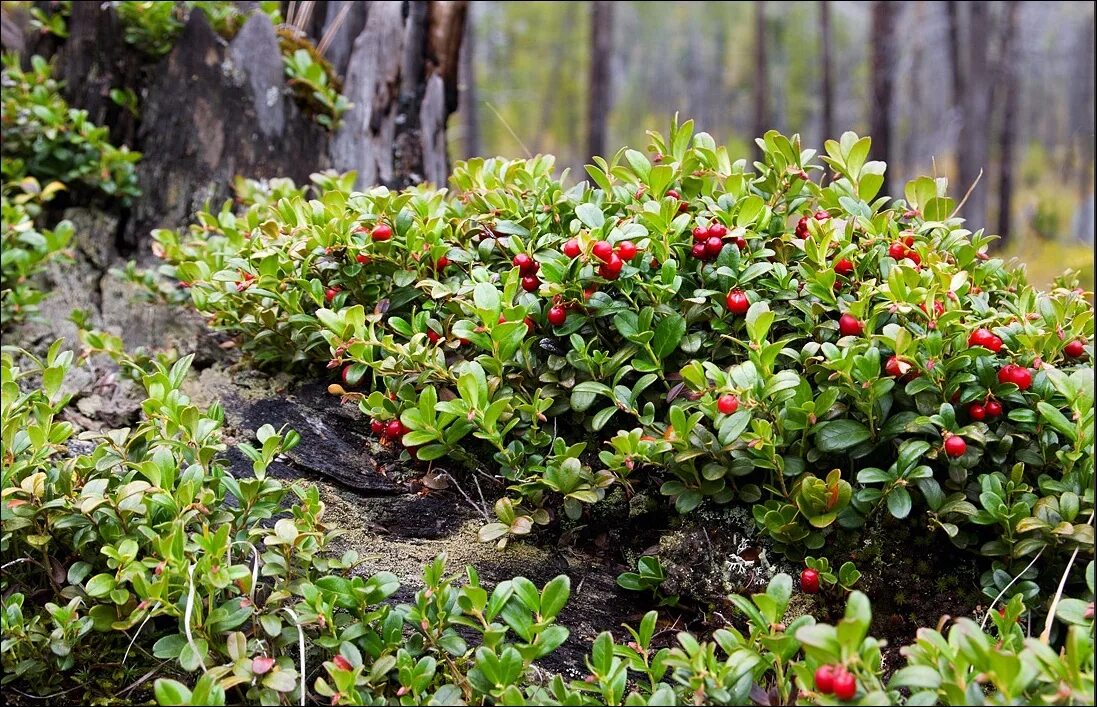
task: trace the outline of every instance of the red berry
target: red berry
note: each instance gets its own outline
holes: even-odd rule
[[[548,310],[547,318],[550,324],[557,327],[561,326],[565,323],[567,316],[567,311],[565,307],[561,305],[555,305]]]
[[[1014,366],[1009,377],[1009,381],[1015,384],[1022,391],[1026,390],[1032,385],[1032,376],[1031,371],[1027,368],[1019,366]]]
[[[611,252],[607,260],[599,268],[599,275],[608,280],[615,280],[620,275],[624,262],[617,254]]]
[[[727,235],[727,229],[725,225],[718,222],[713,222],[708,228],[708,236],[715,236],[722,239]]]
[[[535,322],[528,316],[524,317],[524,321],[527,327],[527,333],[532,332],[535,328]]]
[[[562,251],[568,258],[575,258],[579,256],[581,252],[581,249],[579,243],[576,239],[570,239],[562,246]]]
[[[857,689],[856,678],[850,673],[841,667],[836,672],[833,679],[833,693],[839,700],[846,701],[854,699]]]
[[[676,199],[681,199],[680,194],[677,190],[673,189],[668,189],[665,194],[668,198],[669,197]]]
[[[440,256],[436,262],[435,269],[438,271],[442,271],[447,268],[450,262],[446,256]]]
[[[336,296],[339,293],[340,289],[336,287],[331,287],[333,288],[328,288],[325,292],[325,298],[327,302],[331,302]]]
[[[986,403],[985,408],[986,415],[991,418],[995,418],[1001,415],[1003,410],[1001,404],[995,400],[991,400]]]
[[[692,247],[691,252],[691,256],[696,259],[704,260],[706,256],[706,247],[704,241],[694,243]]]
[[[706,254],[709,258],[714,259],[719,255],[723,247],[723,242],[719,237],[711,236],[705,241],[705,248]]]
[[[888,375],[895,377],[900,377],[905,375],[911,368],[911,364],[901,360],[896,356],[890,356],[885,365],[885,370]]]
[[[735,238],[735,244],[740,251],[743,251],[747,249],[747,241],[742,236]]]
[[[360,264],[366,265],[370,263],[371,259],[368,255],[362,254],[358,254],[356,257],[356,261]]]
[[[1068,342],[1064,348],[1064,353],[1068,356],[1074,358],[1081,358],[1084,354],[1084,342],[1079,339],[1074,339]]]
[[[746,313],[749,308],[749,301],[745,293],[738,289],[734,289],[729,292],[726,297],[726,304],[730,313],[737,315],[742,315]]]
[[[518,267],[521,275],[526,276],[535,274],[536,270],[536,264],[532,257],[524,253],[519,253],[513,257],[512,262],[515,267]]]
[[[806,238],[808,234],[808,229],[809,217],[806,216],[799,219],[795,231],[795,235],[800,238]]]
[[[535,292],[540,286],[541,282],[536,275],[530,275],[521,278],[521,285],[524,290],[528,292]]]
[[[974,403],[969,406],[968,411],[969,415],[973,420],[978,421],[984,420],[987,414],[986,407],[978,403]]]
[[[388,422],[385,429],[385,433],[387,437],[394,439],[399,437],[403,428],[402,423],[398,420],[395,419]]]
[[[997,346],[1000,350],[1001,344],[1001,340],[997,337],[989,330],[985,328],[978,328],[969,335],[968,342],[969,347],[979,346],[994,351],[998,351],[994,348],[996,339],[998,341]]]
[[[370,424],[371,431],[376,434],[381,434],[385,429],[385,425],[382,421],[377,419],[373,419]]]
[[[619,243],[617,247],[617,252],[620,258],[624,261],[631,261],[636,255],[638,251],[637,246],[632,242],[627,240]]]
[[[921,264],[921,260],[920,255],[916,252],[912,250],[908,250],[906,253],[906,257],[912,261],[917,266]]]
[[[860,336],[863,332],[863,325],[861,321],[847,313],[841,316],[839,320],[839,331],[842,336]]]
[[[901,260],[906,255],[907,249],[903,243],[899,242],[893,242],[889,248],[888,252],[891,257],[896,260]]]
[[[379,223],[371,230],[371,237],[373,241],[386,241],[392,238],[392,231],[391,227],[383,223]]]
[[[431,344],[436,344],[442,339],[441,335],[432,329],[428,328],[426,332],[426,335]]]
[[[819,592],[820,588],[820,578],[819,573],[815,570],[810,568],[806,568],[801,572],[800,581],[802,591],[813,594]]]
[[[595,257],[604,262],[608,262],[614,254],[612,245],[607,241],[602,240],[595,243],[592,251]]]
[[[699,224],[692,229],[692,236],[695,242],[704,242],[709,236],[709,230]]]
[[[733,414],[738,408],[739,402],[736,396],[728,394],[719,397],[717,405],[720,413],[727,415]]]
[[[916,238],[912,235],[908,235],[903,238],[904,244],[908,247],[913,247]]]
[[[836,274],[844,276],[851,275],[854,271],[854,265],[850,260],[843,258],[834,265],[834,270]]]
[[[948,436],[944,441],[944,451],[949,457],[956,458],[963,456],[967,449],[966,441],[961,437],[957,435]]]
[[[459,338],[458,341],[461,346],[466,346],[470,344],[470,340],[469,340],[465,338]]]
[[[835,666],[827,664],[823,665],[816,669],[814,677],[815,690],[823,694],[828,694],[832,693],[834,688]]]

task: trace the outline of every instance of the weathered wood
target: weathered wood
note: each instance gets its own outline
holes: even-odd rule
[[[302,115],[286,90],[277,40],[268,17],[258,13],[252,16],[229,46],[212,31],[202,12],[192,14],[173,50],[158,66],[144,102],[138,144],[145,156],[138,167],[139,184],[144,194],[136,203],[127,230],[127,244],[134,247],[152,228],[181,226],[207,201],[216,204],[229,196],[232,180],[239,175],[256,178],[289,177],[300,183],[306,182],[310,173],[330,166],[325,158],[328,135],[323,128]]]

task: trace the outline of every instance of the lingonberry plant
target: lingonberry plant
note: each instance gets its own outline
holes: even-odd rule
[[[52,695],[75,671],[131,662],[135,672],[154,679],[153,695],[161,705],[290,704],[318,695],[333,704],[588,704],[592,705],[814,703],[902,704],[947,704],[1082,703],[1093,690],[1093,562],[1087,567],[1088,599],[1063,598],[1056,615],[1066,628],[1061,654],[1039,639],[1026,639],[1018,621],[1026,610],[1019,594],[990,615],[994,634],[963,618],[946,634],[923,628],[916,644],[902,650],[908,661],[885,682],[880,641],[868,635],[871,613],[867,597],[854,590],[838,625],[819,623],[810,615],[788,616],[794,580],[778,573],[763,594],[728,597],[740,615],[705,641],[680,631],[671,643],[659,636],[657,612],[649,611],[623,644],[605,630],[591,643],[586,678],[578,680],[533,669],[570,637],[559,617],[571,594],[570,580],[562,575],[539,587],[521,576],[486,587],[471,566],[462,578],[447,574],[443,555],[424,568],[422,588],[403,605],[390,601],[401,585],[385,571],[366,578],[352,573],[358,554],[331,555],[326,542],[338,531],[323,522],[324,507],[315,488],[286,487],[265,473],[272,460],[299,440],[291,430],[258,429],[256,446],[240,445],[252,464],[252,476],[228,474],[222,461],[221,409],[198,409],[180,392],[190,357],[170,365],[125,354],[117,337],[97,332],[82,332],[89,353],[107,353],[142,381],[148,395],[138,427],[83,435],[90,451],[74,446],[72,425],[60,418],[68,399],[61,386],[74,357],[55,344],[42,359],[9,350],[2,355],[0,543],[5,559],[0,608],[2,683]],[[322,670],[308,688],[303,678],[312,659],[322,660]],[[97,697],[93,681],[80,684],[89,700]],[[297,503],[287,511],[284,502],[291,490]]]
[[[823,161],[834,177],[823,187],[809,178],[823,168],[798,141],[770,131],[759,142],[765,157],[753,165],[737,160],[687,122],[650,138],[658,163],[630,148],[588,166],[589,181],[570,186],[553,176],[552,158],[472,160],[456,165],[450,189],[350,191],[350,176],[316,175],[310,190],[247,184],[239,205],[201,213],[189,234],[161,230],[155,236],[165,272],[187,283],[193,304],[216,326],[238,334],[258,364],[322,364],[350,372],[356,389],[333,389],[380,423],[400,420],[407,458],[473,460],[489,449],[512,492],[483,538],[491,541],[550,521],[560,504],[574,518],[613,485],[658,485],[684,514],[704,503],[750,502],[758,525],[790,556],[821,547],[833,524],[857,528],[882,510],[903,519],[914,511],[957,544],[1012,559],[1093,547],[1093,388],[1087,347],[1093,332],[1093,309],[1071,282],[1042,293],[1026,284],[1023,272],[986,253],[993,237],[966,229],[942,180],[916,178],[895,201],[879,194],[885,165],[867,160],[870,142],[851,133],[826,143]],[[595,466],[577,450],[592,435],[603,443]],[[1012,468],[1010,487],[995,480]]]
[[[35,178],[27,176],[17,183],[4,182],[0,192],[0,248],[0,328],[4,329],[33,315],[44,296],[34,279],[51,260],[60,257],[71,240],[74,230],[70,222],[62,221],[51,229],[39,227],[42,205],[51,200],[63,186],[60,182],[51,182],[43,186]]]

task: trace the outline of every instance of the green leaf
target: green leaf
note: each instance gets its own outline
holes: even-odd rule
[[[154,694],[159,705],[189,705],[192,693],[186,686],[176,680],[160,678],[154,682]]]
[[[849,449],[870,439],[871,435],[869,430],[862,423],[852,420],[845,419],[817,423],[815,430],[815,441],[817,450],[828,453],[839,452]]]

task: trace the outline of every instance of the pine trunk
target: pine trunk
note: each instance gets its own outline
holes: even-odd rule
[[[894,5],[886,0],[877,0],[872,4],[871,19],[872,53],[871,57],[872,87],[872,99],[870,120],[873,158],[888,163],[882,193],[890,193],[888,183],[896,167],[892,163],[891,145],[893,77],[893,54],[891,48],[893,42],[894,16]]]
[[[607,0],[594,0],[591,5],[590,40],[590,55],[587,115],[587,149],[588,157],[605,155],[607,146],[607,131],[609,111],[612,104],[611,91],[611,63],[613,47],[613,3]]]

